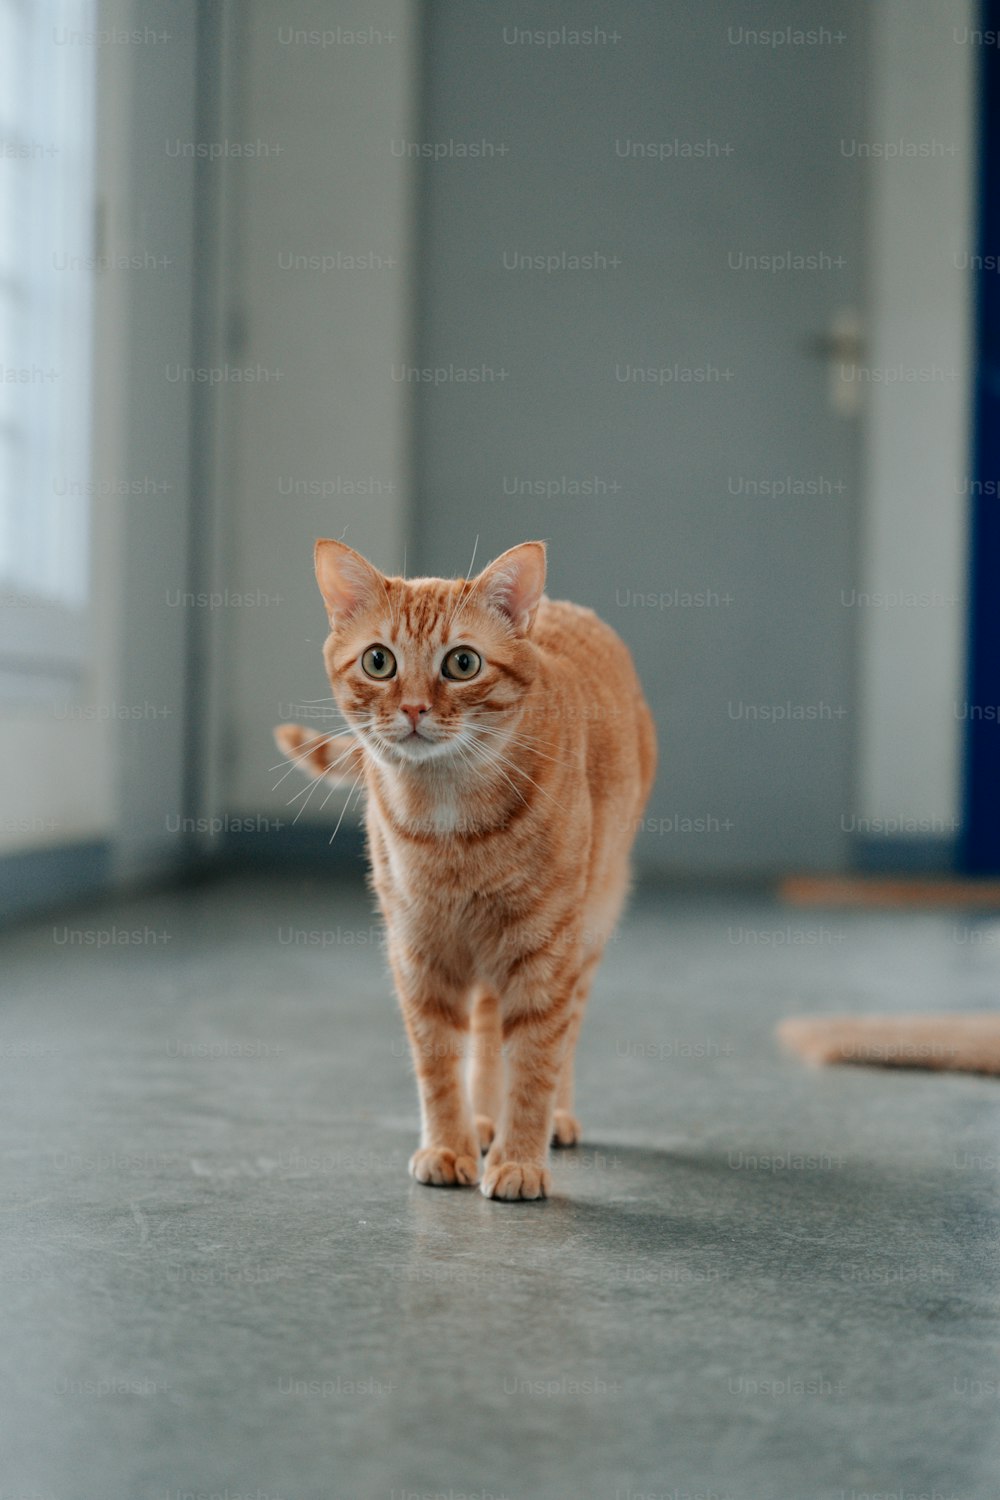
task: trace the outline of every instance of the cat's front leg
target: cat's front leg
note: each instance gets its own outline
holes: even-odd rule
[[[495,1123],[499,1115],[502,1098],[503,1068],[499,996],[488,987],[482,986],[477,989],[471,1016],[472,1052],[469,1083],[472,1104],[481,1150],[486,1151],[495,1139]]]
[[[507,1201],[546,1198],[552,1185],[547,1162],[557,1084],[565,1057],[574,986],[570,985],[560,999],[540,1010],[533,1006],[516,1006],[505,1013],[502,1026],[506,1064],[507,1093],[496,1138],[487,1155],[481,1187],[484,1196]]]
[[[552,1145],[563,1148],[578,1145],[581,1135],[580,1123],[574,1112],[574,1053],[594,972],[600,960],[600,951],[589,955],[584,964],[577,983],[570,1015],[564,1059],[557,1087],[553,1120]]]
[[[421,1111],[421,1144],[408,1163],[411,1175],[421,1184],[439,1186],[475,1185],[479,1180],[480,1144],[463,1085],[462,1070],[469,1022],[468,997],[425,975],[401,974],[397,967],[397,986],[417,1077]]]

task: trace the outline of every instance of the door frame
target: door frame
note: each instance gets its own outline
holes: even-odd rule
[[[1000,275],[985,269],[1000,256],[1000,48],[980,46],[978,203],[976,240],[974,381],[969,533],[966,699],[964,705],[963,810],[960,858],[962,870],[973,875],[1000,874],[1000,494],[1000,362]],[[979,23],[986,35],[1000,36],[1000,0],[982,0]]]

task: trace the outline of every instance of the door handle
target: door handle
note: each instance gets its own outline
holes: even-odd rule
[[[844,417],[855,416],[861,409],[862,387],[860,376],[865,347],[860,318],[855,308],[844,308],[835,313],[827,330],[811,337],[805,343],[805,353],[827,362],[829,374],[828,394],[832,409]]]

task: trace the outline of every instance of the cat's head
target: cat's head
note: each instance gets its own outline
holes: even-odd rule
[[[357,552],[337,540],[319,540],[315,550],[316,575],[332,628],[323,652],[336,703],[377,759],[399,766],[453,760],[456,767],[479,749],[486,752],[516,715],[537,671],[538,657],[530,633],[545,584],[545,544],[531,541],[510,549],[471,580],[412,579],[384,576]]]

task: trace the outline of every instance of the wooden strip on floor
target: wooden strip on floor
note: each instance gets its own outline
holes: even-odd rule
[[[779,885],[780,897],[791,905],[887,908],[976,908],[982,910],[1000,910],[1000,880],[860,876],[819,876],[803,875],[787,877]]]

